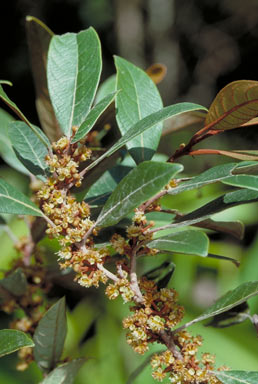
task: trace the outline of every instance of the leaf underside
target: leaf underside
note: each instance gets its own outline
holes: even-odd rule
[[[163,105],[158,91],[155,85],[149,76],[142,70],[131,63],[119,57],[115,57],[115,63],[117,71],[117,78],[116,89],[120,90],[116,97],[116,110],[117,108],[116,119],[122,136],[136,123],[148,115],[161,109]],[[127,143],[127,148],[137,164],[145,160],[150,160],[154,154],[157,148],[161,134],[162,128],[162,123],[159,123],[154,126],[146,133],[142,133],[132,140]]]
[[[213,129],[225,130],[237,128],[252,119],[258,115],[258,81],[241,80],[230,83],[219,92],[210,107],[205,121],[205,125],[211,125]]]

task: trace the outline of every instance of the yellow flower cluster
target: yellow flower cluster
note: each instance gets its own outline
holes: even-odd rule
[[[81,285],[88,287],[93,285],[97,287],[100,281],[106,283],[107,279],[106,275],[98,269],[97,264],[103,264],[106,256],[108,256],[108,252],[105,248],[98,250],[94,249],[94,244],[91,238],[87,239],[85,245],[81,244],[85,236],[93,227],[94,223],[90,218],[90,208],[84,201],[80,202],[76,201],[75,197],[71,195],[70,187],[74,185],[78,188],[81,184],[81,176],[78,169],[79,163],[90,158],[92,152],[85,146],[80,143],[70,145],[68,138],[62,137],[60,140],[52,144],[53,154],[46,157],[46,161],[49,166],[50,173],[52,174],[37,194],[41,209],[50,220],[46,233],[51,237],[57,238],[61,246],[61,248],[58,254],[61,267],[64,268],[72,267],[77,274],[76,278]],[[92,231],[93,236],[97,234],[95,227]]]
[[[128,279],[128,274],[126,271],[122,270],[120,273],[122,274],[122,277],[117,280],[114,284],[109,284],[107,287],[105,292],[108,297],[112,300],[116,299],[120,294],[123,300],[125,304],[126,303],[132,300],[135,294],[132,290],[130,286],[130,283]]]
[[[42,210],[49,219],[47,232],[49,236],[57,238],[61,246],[58,256],[62,268],[72,267],[77,274],[76,279],[83,287],[99,286],[100,282],[106,284],[109,279],[114,280],[106,287],[106,295],[113,300],[120,295],[125,303],[131,301],[136,304],[130,308],[132,315],[124,319],[123,326],[128,330],[127,341],[137,353],[142,354],[148,350],[149,343],[159,342],[166,345],[168,350],[153,357],[151,363],[153,370],[152,377],[161,382],[167,376],[172,384],[220,384],[219,380],[209,372],[215,368],[213,358],[208,354],[203,355],[201,360],[197,359],[196,354],[202,342],[201,337],[193,337],[185,331],[174,334],[170,331],[183,319],[184,309],[177,302],[178,296],[175,290],[166,288],[158,289],[156,283],[144,277],[139,280],[136,275],[136,258],[141,254],[154,254],[158,251],[149,249],[145,244],[152,239],[152,234],[146,230],[155,224],[147,221],[143,209],[136,209],[132,224],[127,228],[126,237],[114,233],[110,241],[115,251],[122,256],[117,264],[117,273],[114,274],[104,268],[104,263],[110,259],[109,249],[104,248],[96,249],[92,235],[98,234],[94,223],[90,218],[90,208],[85,202],[77,202],[70,192],[71,186],[80,186],[82,180],[78,169],[80,162],[89,159],[91,154],[83,143],[70,145],[68,138],[63,137],[58,142],[53,144],[53,155],[46,158],[52,175],[40,190],[37,195]],[[146,210],[160,210],[158,203],[153,202]],[[174,180],[168,186],[169,188],[177,186]]]
[[[202,339],[200,336],[194,337],[190,335],[187,331],[181,331],[173,336],[174,341],[182,357],[181,359],[176,359],[172,352],[168,350],[162,353],[154,355],[151,360],[151,365],[153,369],[152,377],[161,383],[168,375],[170,383],[179,384],[217,384],[221,383],[211,372],[214,368],[214,357],[209,354],[204,354],[200,360],[197,357],[198,348],[202,345]]]

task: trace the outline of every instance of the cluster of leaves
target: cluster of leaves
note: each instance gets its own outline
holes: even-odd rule
[[[14,121],[8,115],[8,131],[0,131],[5,144],[1,148],[1,155],[8,164],[31,177],[32,189],[39,190],[38,183],[52,183],[53,173],[46,158],[53,159],[53,151],[63,134],[69,144],[62,149],[68,153],[71,146],[91,145],[92,157],[82,162],[79,169],[80,193],[75,192],[73,179],[59,178],[59,182],[67,181],[66,189],[77,195],[79,201],[85,201],[90,207],[93,220],[90,228],[74,246],[84,246],[95,230],[99,230],[98,243],[107,242],[106,246],[117,267],[129,267],[130,277],[131,300],[136,305],[142,304],[143,297],[139,287],[136,266],[138,258],[144,254],[143,249],[156,257],[161,253],[169,255],[175,253],[222,258],[236,262],[226,257],[209,253],[209,239],[206,233],[198,228],[228,233],[239,238],[243,237],[243,226],[238,222],[218,222],[210,218],[215,214],[235,206],[258,201],[257,151],[244,150],[228,151],[220,149],[195,149],[194,146],[205,139],[246,124],[255,124],[258,111],[258,83],[254,81],[237,81],[226,86],[217,96],[209,109],[192,103],[180,103],[163,108],[159,93],[151,77],[153,72],[149,69],[149,75],[120,57],[115,57],[116,75],[101,85],[97,93],[101,72],[101,46],[96,32],[91,28],[76,34],[70,33],[56,37],[43,23],[29,16],[27,21],[31,58],[37,98],[36,104],[43,131],[29,122],[14,102],[10,100],[0,85],[0,97],[18,116],[22,121]],[[20,330],[1,330],[0,354],[4,355],[25,347],[34,348],[33,357],[41,369],[47,374],[42,383],[63,382],[72,383],[76,373],[85,359],[74,360],[59,364],[66,334],[65,304],[62,298],[48,310],[37,322],[35,330],[27,329],[33,336],[33,341]],[[46,225],[55,229],[55,224],[43,210],[31,199],[3,180],[0,180],[0,213],[36,217],[28,222],[30,234],[24,245],[14,241],[23,258],[24,268],[34,262],[38,242],[45,234]],[[195,323],[214,317],[214,325],[218,324],[217,315],[232,316],[232,309],[244,303],[251,297],[258,294],[258,281],[243,284],[226,294],[200,316],[155,340],[164,343],[176,357],[180,351],[171,346],[174,335]],[[198,115],[204,126],[191,137],[187,145],[182,144],[166,162],[151,160],[157,150],[162,131],[162,121],[181,116],[183,121],[186,114],[194,118]],[[168,209],[163,198],[205,186],[214,183],[220,183],[237,188],[188,213],[179,212],[176,208]],[[112,234],[120,234],[126,238],[132,214],[135,210],[144,214],[153,212],[168,213],[167,224],[159,227],[153,223],[142,227],[143,238],[138,237],[135,243],[130,237],[125,249],[134,247],[135,253],[125,252],[130,261],[121,256],[104,229],[109,228]],[[173,162],[186,155],[202,155],[211,153],[230,157],[242,161],[227,163],[211,168],[192,178],[180,174],[183,170],[183,165]],[[0,281],[2,289],[18,302],[27,290],[26,275],[15,270]],[[241,382],[256,383],[258,372],[226,371],[213,371],[212,375],[225,384]],[[144,278],[158,280],[157,285],[160,289],[168,284],[173,273],[173,267],[161,277],[161,268],[147,274]],[[98,263],[98,268],[111,280],[118,281],[118,277]],[[129,167],[124,160],[124,146],[131,161]],[[10,235],[8,220],[3,216],[3,226]],[[247,315],[249,319],[257,326],[256,316]],[[24,286],[24,292],[16,291],[17,284]],[[199,229],[184,228],[192,225]],[[37,232],[40,223],[43,231]],[[1,80],[1,84],[11,84]]]

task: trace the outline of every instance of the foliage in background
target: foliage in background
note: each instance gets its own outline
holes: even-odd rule
[[[177,327],[183,316],[183,307],[177,303],[177,291],[195,288],[190,275],[182,282],[176,282],[174,271],[184,254],[186,264],[191,267],[190,255],[220,260],[222,270],[227,262],[240,263],[225,252],[210,249],[208,234],[218,232],[233,236],[239,239],[243,238],[243,226],[238,220],[214,220],[213,216],[230,208],[258,202],[257,150],[195,149],[196,145],[225,131],[256,122],[258,107],[258,83],[254,81],[238,81],[230,84],[220,91],[209,109],[193,103],[181,103],[162,108],[162,102],[154,82],[157,71],[164,72],[164,67],[154,67],[146,73],[126,60],[115,56],[116,80],[102,84],[96,97],[102,66],[100,41],[93,28],[74,34],[55,36],[41,21],[29,16],[27,22],[30,52],[37,97],[36,104],[43,131],[31,124],[1,86],[0,97],[23,121],[14,121],[12,117],[3,112],[1,134],[5,143],[1,154],[7,164],[30,176],[30,192],[26,195],[4,179],[0,180],[0,211],[2,215],[2,228],[10,237],[19,256],[12,261],[0,282],[2,309],[12,315],[11,330],[1,330],[0,353],[4,355],[20,349],[18,368],[23,370],[35,362],[44,374],[42,383],[61,382],[72,383],[77,372],[87,358],[97,359],[98,376],[90,359],[85,365],[85,376],[89,383],[108,381],[107,368],[113,367],[109,374],[113,382],[137,382],[137,377],[145,367],[145,362],[128,379],[129,361],[113,351],[119,348],[120,320],[128,331],[127,341],[140,355],[151,349],[147,364],[151,360],[153,379],[178,383],[205,383],[256,382],[257,371],[215,371],[213,356],[206,353],[197,358],[197,352],[202,343],[201,338],[192,336],[184,329],[200,321],[213,318],[211,325],[219,327],[250,320],[257,329],[257,316],[247,308],[246,300],[258,294],[258,281],[243,282],[220,298],[201,315]],[[200,128],[167,159],[156,153],[162,130],[162,121],[180,116],[182,130],[185,126],[186,113],[189,120],[199,119]],[[67,295],[75,290],[84,296],[85,287],[98,287],[100,282],[106,284],[106,294],[111,300],[120,296],[129,307],[116,303],[103,304],[103,297],[90,291],[87,304],[79,300],[72,314],[68,314],[68,333],[67,338],[65,301],[62,297],[51,307],[52,296],[59,296],[55,289],[56,284],[62,286]],[[183,172],[183,166],[177,162],[184,156],[195,156],[209,154],[224,155],[234,160],[190,177]],[[17,238],[12,229],[14,215],[23,215],[26,229],[24,238]],[[207,190],[208,198],[195,205],[188,204],[188,199],[194,197],[193,190]],[[220,185],[214,197],[210,184]],[[102,345],[109,345],[110,353],[103,352]],[[45,233],[59,243],[45,239]],[[61,269],[56,265],[56,251]],[[73,279],[83,287],[80,291]],[[131,311],[131,317],[125,317],[127,311]],[[32,340],[24,332],[33,336]],[[176,290],[169,287],[175,284]]]

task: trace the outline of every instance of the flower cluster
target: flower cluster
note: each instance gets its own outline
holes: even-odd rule
[[[126,303],[132,301],[133,298],[135,294],[132,289],[130,285],[130,283],[128,279],[128,274],[126,271],[122,270],[120,272],[120,276],[115,283],[111,284],[108,285],[106,289],[106,295],[112,300],[116,299],[120,294],[122,298],[125,304]]]
[[[136,352],[142,354],[148,350],[148,343],[156,341],[159,341],[161,332],[169,329],[179,323],[184,315],[183,307],[177,304],[177,293],[172,289],[163,288],[158,291],[156,284],[152,281],[142,278],[140,282],[140,287],[144,300],[142,304],[131,308],[134,314],[124,319],[123,324],[124,328],[129,329],[127,336],[127,341],[133,348]]]
[[[83,245],[85,235],[91,231],[93,235],[97,235],[97,231],[94,227],[94,223],[90,218],[90,208],[84,201],[78,202],[70,191],[71,186],[80,187],[82,179],[78,169],[80,163],[90,158],[91,152],[86,146],[80,143],[71,145],[67,137],[63,137],[57,142],[52,144],[53,154],[47,156],[46,161],[48,163],[51,176],[37,194],[41,208],[50,221],[46,233],[51,237],[57,238],[61,246],[61,248],[58,254],[61,267],[64,268],[72,267],[77,274],[76,278],[82,286],[89,287],[93,285],[97,287],[100,281],[104,283],[107,281],[107,277],[98,268],[97,264],[103,264],[106,256],[108,256],[108,251],[105,249],[96,250],[90,236]]]
[[[203,354],[201,360],[196,357],[199,348],[202,344],[202,338],[199,336],[193,337],[186,331],[177,332],[173,337],[173,339],[181,356],[181,359],[176,359],[172,352],[168,350],[162,353],[154,355],[151,360],[151,365],[153,369],[152,377],[160,382],[168,376],[170,382],[176,384],[217,384],[222,383],[210,372],[214,370],[214,356],[207,354]]]
[[[136,272],[136,260],[138,256],[145,254],[155,255],[157,251],[148,248],[147,244],[152,238],[152,233],[147,231],[155,224],[147,221],[144,211],[144,205],[135,210],[135,214],[131,225],[127,228],[125,237],[115,233],[110,241],[113,248],[119,255],[119,260],[116,265],[117,270],[115,274],[104,268],[104,264],[111,259],[110,252],[107,248],[96,248],[93,236],[98,234],[95,224],[91,219],[89,206],[84,202],[77,202],[70,190],[72,186],[80,187],[82,180],[79,170],[79,163],[90,158],[91,154],[83,143],[70,144],[68,138],[61,138],[58,142],[53,144],[53,154],[46,159],[50,169],[51,176],[37,194],[41,208],[49,220],[47,234],[51,237],[57,238],[61,246],[58,256],[62,268],[72,267],[76,274],[76,279],[81,286],[89,287],[93,286],[98,287],[100,282],[106,284],[109,279],[114,280],[106,287],[106,295],[112,300],[121,296],[124,302],[133,302],[134,304],[130,309],[132,314],[123,321],[124,328],[128,330],[127,341],[137,353],[143,354],[149,349],[149,343],[157,342],[167,346],[166,351],[153,357],[151,363],[153,370],[153,378],[161,382],[167,375],[171,383],[182,384],[217,384],[221,382],[210,373],[214,368],[214,363],[210,354],[203,355],[201,360],[197,359],[196,354],[202,342],[200,337],[193,337],[185,331],[174,333],[170,331],[183,319],[184,309],[177,303],[178,295],[174,289],[160,288],[155,282],[144,277],[138,279]],[[146,211],[161,210],[158,201],[154,201],[146,206]],[[167,188],[176,186],[174,179]]]

